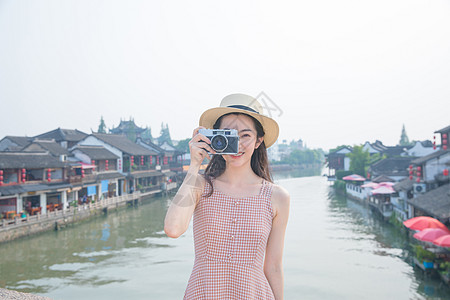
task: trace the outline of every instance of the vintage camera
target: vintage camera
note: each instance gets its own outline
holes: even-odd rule
[[[217,154],[237,154],[239,151],[239,138],[237,130],[233,129],[200,129],[199,133],[205,136],[210,139],[211,142],[210,147],[215,150]]]

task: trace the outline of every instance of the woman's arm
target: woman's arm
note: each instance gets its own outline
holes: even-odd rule
[[[172,238],[177,238],[187,230],[192,216],[205,184],[205,180],[198,172],[205,157],[209,157],[208,151],[213,154],[215,152],[209,147],[210,140],[197,132],[200,127],[194,130],[193,137],[189,143],[191,158],[191,163],[187,174],[182,184],[177,193],[174,197],[169,207],[165,218],[164,229],[166,235]]]
[[[272,199],[272,203],[274,211],[274,217],[272,223],[272,229],[269,236],[265,255],[264,270],[265,275],[271,287],[275,297],[278,300],[283,299],[284,295],[284,285],[282,261],[284,243],[285,233],[289,214],[290,194],[283,188],[274,184],[273,188]]]

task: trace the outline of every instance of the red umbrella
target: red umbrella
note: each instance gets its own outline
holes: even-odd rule
[[[402,223],[408,228],[414,230],[420,230],[418,231],[428,228],[440,228],[446,231],[450,234],[450,231],[446,226],[436,219],[431,217],[424,216],[420,216],[418,217],[412,218],[405,221]]]
[[[438,238],[442,236],[449,235],[449,232],[440,228],[427,228],[423,230],[414,234],[413,237],[421,241],[428,242],[432,242]]]
[[[440,237],[433,241],[432,240],[433,244],[443,247],[450,247],[450,234],[448,234]]]
[[[392,187],[388,186],[381,186],[377,188],[371,191],[373,195],[380,194],[391,194],[395,193],[395,191]]]

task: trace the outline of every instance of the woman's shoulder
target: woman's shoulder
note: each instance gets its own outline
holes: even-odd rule
[[[288,207],[290,202],[290,195],[288,191],[283,187],[279,185],[275,184],[272,184],[272,202],[275,206],[280,207]]]

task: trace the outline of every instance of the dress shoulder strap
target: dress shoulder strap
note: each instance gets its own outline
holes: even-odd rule
[[[263,180],[261,194],[264,197],[269,199],[270,200],[272,195],[272,191],[273,185],[272,183],[264,179]]]

